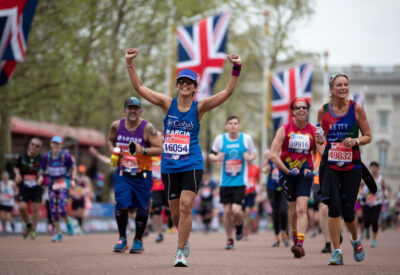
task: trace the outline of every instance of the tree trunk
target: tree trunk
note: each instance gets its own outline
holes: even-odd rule
[[[8,100],[8,90],[5,85],[0,89],[0,93],[2,93],[2,99],[5,99],[4,100],[0,105],[0,117],[1,115],[0,122],[0,170],[3,171],[6,167],[6,154],[12,153],[11,152],[11,131],[10,127],[11,113],[10,115],[7,105],[6,107]]]

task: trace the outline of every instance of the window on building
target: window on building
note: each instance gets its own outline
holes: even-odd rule
[[[379,162],[381,167],[386,167],[387,165],[387,147],[385,146],[381,146],[379,149]]]
[[[386,111],[380,111],[379,114],[379,126],[381,130],[385,130],[388,129],[388,112]]]

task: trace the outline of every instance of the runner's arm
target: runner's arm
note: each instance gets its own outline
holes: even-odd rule
[[[213,96],[200,100],[198,106],[198,115],[199,121],[200,121],[203,115],[208,111],[220,105],[228,99],[233,93],[237,83],[239,76],[235,76],[231,75],[226,85],[225,89],[221,91]],[[241,65],[242,63],[240,56],[237,54],[232,54],[227,56],[227,57],[231,63],[235,65],[236,64]]]
[[[279,153],[281,151],[285,136],[285,131],[283,127],[284,126],[280,127],[272,143],[271,148],[270,158],[273,163],[278,167],[278,169],[286,174],[288,174],[290,171],[284,164],[280,158]]]
[[[167,96],[163,94],[155,92],[144,85],[141,80],[136,70],[134,65],[133,60],[137,55],[139,51],[137,48],[131,48],[126,50],[125,58],[129,75],[133,88],[144,98],[153,104],[159,106],[163,111],[165,116],[166,115],[171,104],[172,100]]]

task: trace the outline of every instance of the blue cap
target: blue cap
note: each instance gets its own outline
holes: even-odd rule
[[[178,75],[176,79],[177,81],[180,78],[185,77],[190,79],[196,82],[197,84],[197,76],[195,72],[189,69],[185,69],[181,70],[178,74]]]
[[[54,136],[53,138],[52,136],[51,142],[56,143],[62,144],[63,143],[63,139],[59,136]]]
[[[131,97],[127,98],[124,104],[124,108],[128,107],[129,106],[138,106],[139,108],[141,107],[141,103],[139,99],[135,97]]]

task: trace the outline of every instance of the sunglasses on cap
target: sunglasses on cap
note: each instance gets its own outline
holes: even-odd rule
[[[306,106],[295,106],[294,109],[296,110],[300,110],[300,109],[304,110],[308,110],[308,107]]]
[[[195,82],[193,80],[186,78],[181,78],[177,80],[177,83],[181,85],[185,84],[186,83],[188,85],[194,85]]]

